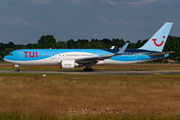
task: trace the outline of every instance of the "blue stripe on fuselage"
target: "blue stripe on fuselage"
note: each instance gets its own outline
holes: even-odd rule
[[[110,55],[114,53],[112,53],[104,50],[98,49],[22,49],[20,50],[16,50],[12,52],[11,51],[12,55],[13,53],[12,60],[21,61],[28,61],[39,60],[44,59],[60,54],[71,52],[77,52],[90,53],[98,55],[98,56],[103,55]],[[6,59],[8,59],[7,55],[5,58]]]
[[[120,61],[139,61],[146,60],[150,59],[150,57],[146,55],[123,55],[119,56],[115,56],[111,58],[111,60]]]

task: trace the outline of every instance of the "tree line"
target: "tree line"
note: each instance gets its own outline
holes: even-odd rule
[[[115,49],[117,49],[121,48],[124,44],[128,42],[129,43],[128,47],[129,49],[133,49],[138,48],[144,45],[148,40],[149,39],[143,40],[139,40],[135,43],[131,43],[130,41],[125,41],[122,39],[115,38],[111,39],[108,39],[106,38],[98,40],[99,39],[91,39],[90,41],[86,39],[79,39],[76,41],[72,39],[69,40],[65,42],[66,41],[59,41],[57,42],[53,35],[42,35],[38,41],[37,41],[38,43],[23,45],[16,44],[16,45],[12,42],[6,43],[8,44],[0,43],[0,60],[3,60],[3,57],[13,50],[24,49],[50,49],[48,48],[55,49],[108,49],[112,46],[115,46]],[[174,52],[176,53],[170,54],[169,59],[175,59],[176,61],[180,61],[180,37],[172,36],[168,36],[168,37],[167,41],[163,50],[164,52],[171,51],[176,51]]]

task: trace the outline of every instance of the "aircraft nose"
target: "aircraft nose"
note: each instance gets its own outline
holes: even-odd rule
[[[7,55],[2,59],[5,61],[9,60],[11,58]]]

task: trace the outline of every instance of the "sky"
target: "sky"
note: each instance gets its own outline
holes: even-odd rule
[[[0,0],[0,42],[7,43],[12,42],[15,44],[26,44],[35,43],[39,40],[42,35],[53,35],[57,41],[67,41],[71,39],[75,40],[82,39],[88,39],[89,41],[92,39],[101,39],[106,38],[110,39],[117,38],[136,43],[139,40],[144,40],[149,38],[166,22],[174,22],[171,30],[170,35],[175,36],[180,36],[180,0]]]

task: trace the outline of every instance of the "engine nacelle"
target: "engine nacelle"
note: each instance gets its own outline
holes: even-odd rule
[[[103,65],[104,63],[104,61],[97,60],[99,61],[95,64],[98,65]]]
[[[76,67],[82,67],[83,65],[76,63],[75,60],[62,60],[60,65],[62,69],[72,69]]]

